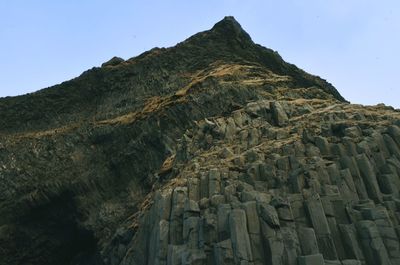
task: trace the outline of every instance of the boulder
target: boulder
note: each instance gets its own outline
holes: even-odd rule
[[[276,101],[273,101],[269,104],[271,104],[272,115],[275,123],[279,126],[282,126],[280,127],[287,125],[289,120],[287,115],[284,109],[280,103]]]

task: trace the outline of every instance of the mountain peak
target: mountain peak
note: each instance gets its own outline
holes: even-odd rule
[[[222,20],[218,22],[214,25],[213,29],[217,29],[226,28],[233,29],[237,31],[243,31],[243,30],[239,22],[232,16],[225,16]]]
[[[232,16],[226,16],[220,21],[215,24],[211,30],[211,32],[218,33],[224,36],[225,37],[233,37],[238,39],[241,40],[251,41],[251,37],[250,36],[242,27],[236,19]]]

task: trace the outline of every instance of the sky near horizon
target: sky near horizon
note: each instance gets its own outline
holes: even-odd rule
[[[353,103],[368,104],[384,103],[400,109],[400,86],[398,80],[400,73],[400,0],[291,0],[281,1],[259,0],[211,0],[195,1],[173,0],[167,1],[155,0],[147,1],[73,0],[65,1],[43,0],[28,1],[24,0],[0,0],[0,97],[20,95],[54,85],[78,76],[85,70],[98,66],[112,57],[117,56],[128,59],[154,47],[170,47],[196,33],[209,29],[226,15],[234,16],[255,42],[277,51],[287,61],[294,64],[308,72],[322,77],[332,83],[346,99]]]

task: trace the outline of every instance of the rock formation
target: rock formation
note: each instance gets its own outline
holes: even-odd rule
[[[400,112],[384,105],[368,106],[348,104],[332,85],[285,62],[276,52],[253,43],[250,37],[232,17],[226,17],[210,30],[199,33],[171,48],[156,48],[126,61],[116,57],[70,81],[28,95],[0,100],[0,264],[148,265],[215,264],[320,265],[327,264],[358,265],[400,265]]]

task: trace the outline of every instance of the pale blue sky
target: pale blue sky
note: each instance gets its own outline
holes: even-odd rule
[[[332,83],[344,97],[353,103],[374,104],[382,102],[400,108],[400,87],[398,79],[400,72],[400,0],[287,0],[283,1],[255,0],[204,0],[200,1],[176,0],[163,1],[85,0],[68,0],[63,1],[47,0],[0,0],[0,96],[19,95],[53,85],[80,75],[83,71],[98,65],[114,56],[119,56],[125,59],[135,56],[154,47],[170,47],[197,32],[209,29],[226,15],[233,15],[251,36],[255,42],[278,51],[284,59],[313,74],[318,75]]]

